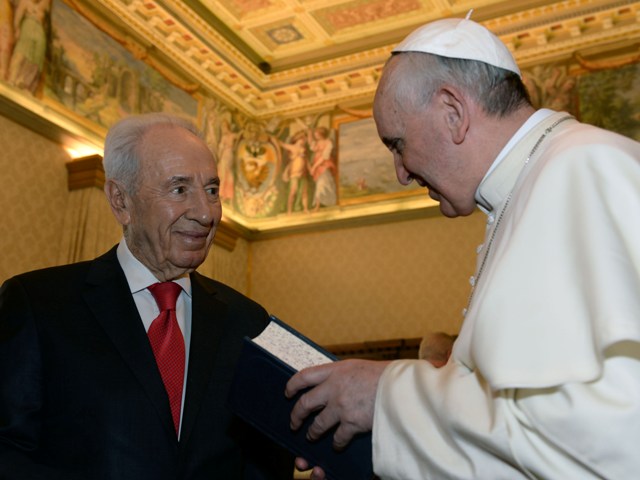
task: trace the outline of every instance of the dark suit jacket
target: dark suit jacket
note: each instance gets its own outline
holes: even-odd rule
[[[238,420],[224,407],[243,336],[256,336],[269,322],[267,312],[260,306],[229,287],[196,273],[191,274],[193,304],[191,341],[181,439],[176,439],[168,400],[148,339],[114,249],[92,261],[41,270],[20,275],[5,282],[0,291],[0,479],[36,479],[138,480],[292,478],[293,466],[292,459]]]

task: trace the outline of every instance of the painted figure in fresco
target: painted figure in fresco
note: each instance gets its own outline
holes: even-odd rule
[[[36,92],[43,71],[47,45],[47,32],[46,24],[52,0],[20,0],[16,8],[14,20],[14,26],[15,44],[9,68],[9,82],[22,89],[29,90],[32,94]]]
[[[8,75],[10,61],[13,44],[13,10],[10,0],[0,0],[0,80],[6,80]]]
[[[262,136],[259,125],[252,122],[247,125],[244,133],[244,137],[239,146],[239,162],[243,176],[248,186],[251,191],[257,191],[268,176],[269,172],[269,150],[266,145],[267,141]]]
[[[225,120],[221,122],[221,131],[220,140],[218,146],[218,168],[221,181],[220,190],[220,196],[222,201],[232,201],[234,196],[234,150],[235,145],[239,134],[233,131],[229,122]]]
[[[531,100],[533,105],[539,108],[544,107],[556,110],[565,110],[571,113],[575,110],[572,99],[574,90],[576,85],[576,78],[568,74],[568,67],[565,65],[546,65],[534,67],[525,73],[522,78],[525,85],[530,94]]]
[[[313,197],[313,206],[315,212],[322,206],[331,206],[337,204],[336,184],[335,180],[336,166],[333,160],[333,143],[329,136],[329,129],[321,126],[310,131],[310,147],[313,154],[310,172],[315,182],[315,189]]]
[[[300,192],[304,212],[308,213],[308,178],[309,169],[307,161],[307,154],[306,133],[302,130],[293,136],[290,143],[279,142],[280,146],[286,150],[289,154],[290,159],[283,173],[283,181],[289,183],[289,191],[287,201],[287,214],[292,213],[295,205],[296,197]]]
[[[276,172],[279,171],[280,157],[277,140],[263,130],[262,126],[256,122],[249,122],[244,128],[236,146],[236,166],[235,204],[243,215],[251,217],[264,217],[274,214],[278,192],[275,182],[276,178]]]

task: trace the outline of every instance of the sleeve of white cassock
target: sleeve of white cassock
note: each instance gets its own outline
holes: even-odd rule
[[[640,441],[640,347],[636,342],[619,344],[607,351],[602,378],[594,382],[569,384],[561,387],[544,389],[510,389],[493,392],[478,374],[452,362],[438,370],[424,361],[396,361],[385,370],[378,387],[373,428],[373,448],[374,470],[381,478],[408,479],[469,479],[512,480],[522,478],[588,478],[626,479],[634,478],[640,470],[640,456],[636,453]]]

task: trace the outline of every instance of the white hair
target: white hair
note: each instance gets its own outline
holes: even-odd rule
[[[177,116],[164,113],[149,113],[129,116],[115,123],[108,131],[105,142],[103,164],[106,179],[111,179],[121,182],[129,193],[133,193],[137,185],[139,166],[139,148],[145,135],[154,126],[168,126],[182,128],[202,139],[203,135],[191,121]]]
[[[444,84],[450,84],[462,88],[474,98],[489,115],[504,116],[525,105],[531,104],[528,94],[519,76],[513,72],[478,61],[448,58],[421,52],[402,52],[394,54],[391,58],[401,57],[402,61],[396,62],[393,69],[384,72],[379,89],[383,91],[393,91],[399,106],[409,111],[421,108],[429,103],[434,93]]]

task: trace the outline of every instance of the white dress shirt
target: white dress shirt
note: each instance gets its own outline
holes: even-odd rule
[[[152,322],[159,314],[159,308],[152,294],[147,287],[159,281],[146,266],[141,263],[130,251],[123,237],[117,248],[117,257],[124,272],[144,327],[147,333]],[[191,316],[192,308],[191,285],[189,276],[185,275],[173,281],[183,287],[176,304],[176,314],[179,326],[185,340],[185,372],[182,396],[180,430],[182,425],[182,416],[184,409],[191,331]]]

